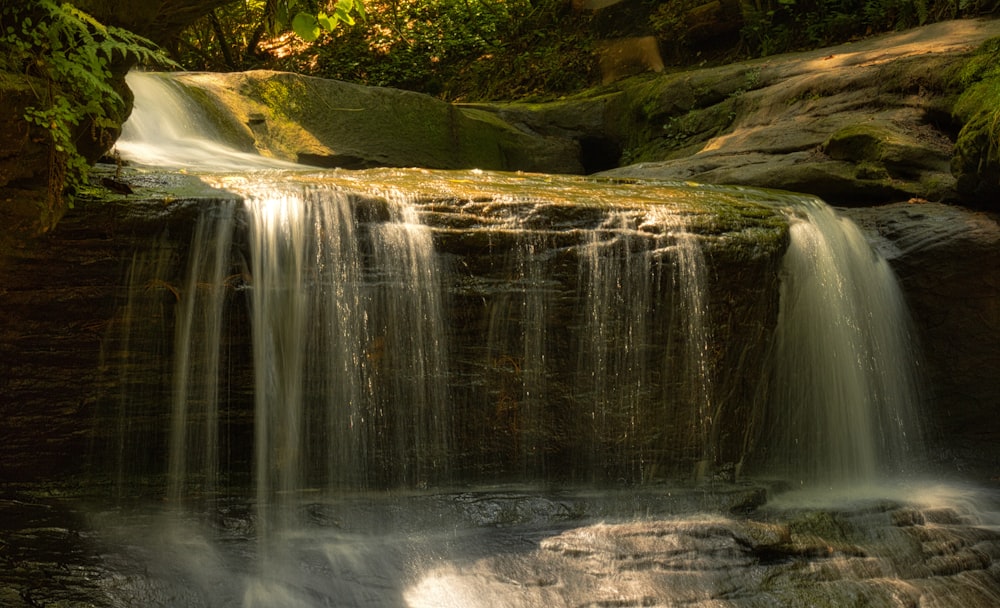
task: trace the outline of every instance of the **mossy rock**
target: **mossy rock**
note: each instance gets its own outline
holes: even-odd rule
[[[280,72],[253,71],[234,74],[184,74],[176,77],[181,83],[198,89],[217,106],[217,113],[229,115],[218,121],[236,126],[236,141],[249,141],[261,154],[295,162],[331,168],[414,167],[437,169],[471,168],[562,173],[582,173],[579,146],[569,138],[547,136],[513,126],[497,114],[473,107],[463,108],[421,94],[393,89],[365,86]]]
[[[947,147],[943,145],[939,146],[920,140],[914,135],[881,123],[868,123],[851,125],[840,129],[831,135],[822,146],[826,154],[836,160],[844,160],[866,165],[868,174],[873,174],[872,167],[878,165],[886,169],[873,172],[879,174],[886,173],[885,177],[911,177],[919,173],[920,169],[945,169],[947,165]]]
[[[963,126],[956,141],[951,166],[951,170],[957,181],[956,187],[960,193],[976,197],[993,196],[1000,193],[1000,74],[973,85],[964,92],[956,104],[953,113],[955,117]]]
[[[1000,194],[1000,37],[985,41],[955,74],[955,86],[963,91],[951,110],[953,120],[962,127],[955,143],[950,169],[956,180],[956,188],[961,194],[981,200]]]
[[[881,161],[884,146],[894,138],[894,134],[885,126],[863,124],[861,125],[853,125],[839,130],[828,138],[823,147],[827,155],[834,159],[858,162],[865,161]]]
[[[952,172],[957,182],[956,186],[959,192],[966,195],[981,197],[1000,195],[1000,146],[997,141],[1000,137],[1000,111],[993,109],[983,109],[962,128],[955,146],[955,151],[952,162]],[[1000,98],[998,98],[998,105],[993,107],[1000,107]]]

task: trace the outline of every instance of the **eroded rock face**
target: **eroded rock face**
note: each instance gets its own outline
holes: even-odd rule
[[[567,182],[556,187],[545,177],[498,176],[496,188],[474,176],[443,174],[433,179],[435,187],[411,190],[412,204],[431,234],[440,264],[449,375],[447,382],[455,453],[452,469],[460,479],[547,477],[570,479],[658,479],[719,473],[731,477],[747,446],[743,433],[754,413],[753,397],[777,313],[778,272],[788,236],[786,220],[774,211],[724,194],[699,203],[677,188]],[[14,255],[2,269],[4,295],[2,416],[3,477],[33,479],[77,473],[89,462],[99,475],[161,475],[165,465],[176,316],[184,298],[185,272],[198,213],[224,200],[209,192],[198,197],[144,198],[89,204],[74,210],[49,238]],[[229,467],[249,471],[252,438],[253,380],[247,289],[253,278],[227,281],[226,385]],[[679,265],[685,241],[698,250],[704,261],[688,268],[704,275],[704,352],[712,354],[696,365],[691,360],[687,316],[691,307]],[[388,217],[385,200],[363,196],[357,204],[360,235]],[[372,335],[362,357],[391,361],[395,336]],[[703,374],[713,376],[706,397],[717,409],[708,425],[697,411]],[[605,411],[599,425],[580,412],[581,407]],[[380,188],[379,175],[367,175],[362,188]],[[242,220],[233,243],[246,242]],[[581,359],[602,361],[600,367],[580,367]]]

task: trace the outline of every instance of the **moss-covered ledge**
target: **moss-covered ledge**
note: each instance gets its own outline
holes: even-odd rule
[[[960,192],[984,201],[1000,195],[1000,37],[985,42],[965,65],[957,76],[957,85],[963,90],[952,111],[953,118],[962,126],[956,142],[951,167]]]

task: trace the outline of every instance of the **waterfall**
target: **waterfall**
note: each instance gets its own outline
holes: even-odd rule
[[[957,588],[986,606],[1000,595],[985,564],[996,543],[973,520],[978,511],[916,491],[901,499],[860,491],[910,472],[919,458],[917,356],[898,282],[855,225],[815,198],[760,190],[652,182],[637,184],[552,176],[399,170],[279,172],[277,163],[240,151],[213,152],[224,124],[164,76],[136,76],[137,110],[120,150],[138,162],[189,167],[225,198],[176,202],[185,214],[165,228],[152,250],[135,254],[119,316],[120,386],[118,459],[120,488],[140,477],[168,498],[167,512],[124,527],[139,566],[109,584],[115,604],[241,606],[635,605],[723,601],[736,597],[763,604],[912,603],[949,597]],[[837,489],[831,508],[773,499],[771,477],[804,488]]]
[[[774,342],[774,355],[768,405],[773,421],[767,443],[775,471],[802,484],[816,483],[826,486],[865,485],[912,471],[921,443],[918,412],[921,403],[916,352],[911,336],[911,320],[900,288],[887,261],[874,252],[854,223],[840,216],[819,200],[804,198],[789,210],[791,240],[782,271],[781,306]]]
[[[718,321],[727,317],[712,298],[705,239],[673,205],[653,198],[632,209],[606,210],[601,188],[578,188],[572,213],[585,220],[570,232],[558,230],[534,205],[557,191],[540,180],[524,179],[491,196],[481,212],[495,217],[496,291],[485,296],[484,335],[453,335],[444,312],[456,280],[434,240],[443,231],[423,224],[420,197],[394,183],[365,185],[351,177],[347,187],[325,185],[329,176],[294,182],[250,177],[217,180],[216,185],[244,197],[249,226],[242,272],[228,256],[234,229],[232,216],[202,219],[193,238],[177,311],[168,476],[174,501],[197,487],[209,494],[217,482],[219,349],[226,276],[244,274],[253,344],[253,456],[258,502],[264,506],[304,488],[428,487],[466,476],[519,476],[525,480],[557,478],[596,481],[711,477],[714,467],[735,460],[719,446],[741,420],[760,425],[760,472],[823,485],[867,483],[906,467],[919,436],[914,409],[920,400],[904,303],[886,262],[874,254],[857,228],[821,202],[803,197],[716,188],[714,196],[744,198],[776,207],[789,219],[791,239],[781,272],[780,305],[769,361],[754,407],[738,404],[725,376],[740,370],[724,368]],[[135,160],[170,166],[177,162],[207,170],[254,170],[283,166],[225,144],[227,119],[164,75],[132,74],[137,106],[119,147]],[[472,183],[427,174],[417,188],[435,187],[441,200],[462,200],[450,183]],[[451,359],[467,349],[481,352],[477,369]],[[699,198],[687,189],[668,196]]]
[[[632,463],[633,471],[618,471],[621,478],[651,480],[672,467],[659,455],[662,444],[683,445],[694,466],[691,472],[700,479],[706,472],[703,455],[712,452],[709,439],[712,373],[705,357],[709,344],[704,262],[698,241],[687,232],[681,217],[668,208],[653,207],[643,217],[631,218],[624,214],[612,214],[605,224],[589,234],[580,256],[582,324],[577,364],[579,399],[590,421],[592,467],[613,469],[615,463]],[[662,432],[664,426],[679,429],[672,433]]]
[[[256,481],[259,505],[308,487],[324,488],[423,485],[446,478],[448,440],[444,409],[445,342],[437,276],[426,230],[413,222],[402,205],[389,204],[393,219],[358,227],[349,195],[333,189],[271,186],[249,188],[246,205],[251,218],[250,274],[255,380],[255,426]]]
[[[203,213],[196,225],[190,248],[185,282],[179,292],[173,357],[172,401],[168,464],[168,496],[174,504],[181,505],[186,496],[196,493],[196,488],[189,485],[192,480],[200,482],[197,489],[210,496],[216,489],[220,456],[218,422],[221,348],[223,329],[223,314],[226,301],[226,280],[230,270],[230,243],[233,230],[234,204],[221,203],[210,213]]]
[[[209,168],[220,171],[229,170],[238,171],[276,168],[293,169],[301,167],[292,163],[262,156],[257,154],[251,139],[241,134],[241,127],[234,119],[218,112],[207,99],[211,94],[202,90],[197,98],[169,75],[133,71],[127,75],[127,83],[135,98],[132,114],[122,127],[122,133],[115,146],[115,151],[129,161],[151,166],[180,169]]]

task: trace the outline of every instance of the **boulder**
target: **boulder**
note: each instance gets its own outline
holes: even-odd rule
[[[250,141],[257,151],[267,156],[327,168],[416,167],[438,169],[473,168],[558,173],[582,173],[579,145],[571,139],[540,134],[509,124],[495,114],[476,107],[455,106],[422,94],[387,88],[365,86],[268,70],[228,74],[202,73],[177,74],[177,80],[209,98],[214,112],[221,113],[240,138]]]

